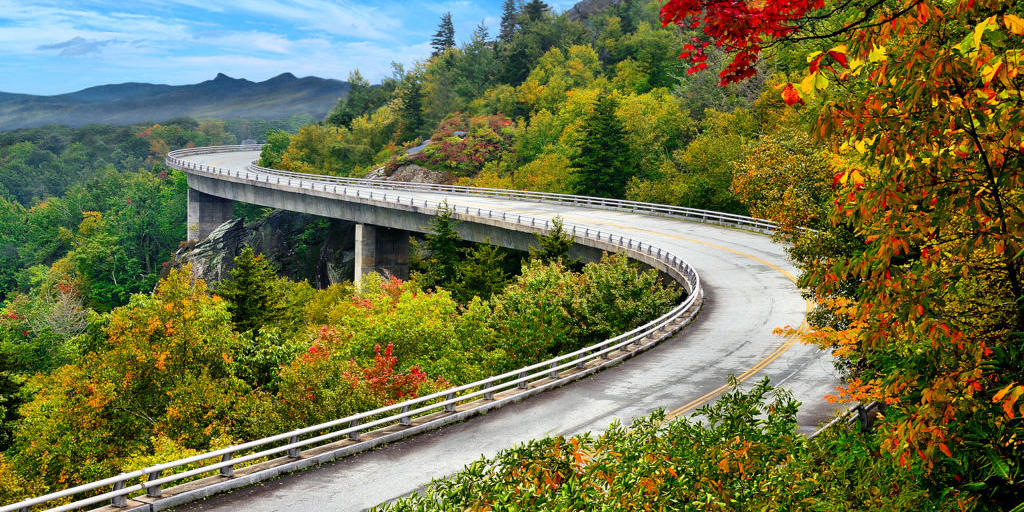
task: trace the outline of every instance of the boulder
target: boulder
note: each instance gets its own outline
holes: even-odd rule
[[[352,279],[354,271],[354,223],[279,210],[262,219],[245,225],[241,219],[234,219],[219,226],[204,240],[192,246],[183,246],[174,256],[171,267],[191,263],[194,276],[213,283],[227,278],[234,267],[234,259],[247,244],[266,257],[281,275],[297,281],[305,280],[320,288],[343,281]]]

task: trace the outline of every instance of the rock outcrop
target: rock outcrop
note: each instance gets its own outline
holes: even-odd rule
[[[611,6],[620,4],[622,0],[582,0],[565,12],[570,20],[577,21],[585,21],[592,16],[601,12]]]
[[[294,280],[307,280],[315,286],[320,287],[352,279],[354,270],[354,223],[285,211],[276,211],[265,218],[245,225],[241,219],[234,219],[219,226],[204,240],[195,245],[180,248],[172,260],[173,267],[191,263],[194,276],[212,283],[225,279],[234,267],[234,259],[247,244],[268,259],[280,274]]]

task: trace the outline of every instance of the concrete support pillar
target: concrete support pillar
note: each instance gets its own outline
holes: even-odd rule
[[[357,285],[362,282],[362,276],[372,272],[376,272],[386,276],[394,276],[404,280],[409,278],[409,232],[402,230],[392,229],[365,224],[357,224],[355,228],[355,265],[354,280]]]
[[[204,193],[189,188],[187,195],[188,199],[187,210],[187,239],[199,242],[204,240],[214,229],[233,218],[233,201]]]

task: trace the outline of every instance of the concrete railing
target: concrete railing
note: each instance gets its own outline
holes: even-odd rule
[[[349,455],[464,419],[584,377],[639,354],[666,339],[693,320],[704,300],[699,274],[679,256],[643,241],[567,223],[563,228],[580,244],[616,251],[659,268],[687,289],[687,298],[664,315],[641,326],[602,342],[503,374],[362,413],[126,473],[1,507],[0,512],[26,511],[57,501],[71,501],[47,510],[54,512],[79,509],[107,502],[114,508],[152,511],[161,510]],[[166,160],[170,166],[190,172],[233,177],[256,185],[286,179],[284,186],[333,193],[343,200],[384,202],[397,207],[434,212],[447,205],[461,220],[487,219],[493,224],[521,231],[545,232],[552,227],[551,220],[481,208],[445,204],[392,193],[362,189],[383,183],[365,179],[346,182],[258,168],[236,170],[200,165],[179,159],[183,156],[218,152],[258,150],[259,146],[186,149],[171,153]],[[476,194],[468,187],[421,188],[420,184],[406,184],[410,192],[423,190]],[[591,200],[594,206],[621,208],[612,201],[578,196],[559,196],[575,202]],[[495,192],[495,197],[537,200],[539,196],[510,190],[504,197]],[[547,195],[546,203],[560,195]],[[748,226],[758,226],[752,219]]]

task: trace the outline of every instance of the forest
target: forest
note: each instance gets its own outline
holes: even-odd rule
[[[614,509],[619,510],[1021,510],[1024,400],[1024,216],[1022,195],[1024,8],[998,0],[844,2],[769,0],[755,4],[691,0],[625,0],[580,21],[553,12],[542,1],[507,1],[497,35],[480,26],[466,44],[456,45],[450,18],[439,25],[431,57],[374,85],[353,70],[350,91],[321,122],[267,128],[261,164],[293,171],[350,176],[387,175],[412,164],[443,173],[449,183],[617,197],[754,215],[776,221],[814,309],[806,331],[778,327],[834,354],[846,384],[828,400],[882,404],[875,427],[865,431],[841,424],[810,440],[796,432],[796,401],[769,383],[734,389],[690,418],[665,419],[663,411],[599,434],[538,440],[481,461],[384,510]],[[238,140],[224,123],[184,123],[132,128],[118,136],[109,128],[0,134],[0,300],[0,415],[0,498],[5,502],[388,403],[476,378],[584,344],[657,315],[679,299],[679,292],[615,255],[588,266],[565,260],[557,239],[540,240],[531,255],[457,243],[444,214],[419,246],[416,271],[410,281],[371,279],[358,288],[345,284],[320,289],[282,278],[262,256],[244,250],[229,280],[205,284],[163,264],[184,234],[184,177],[158,164],[168,149]]]

